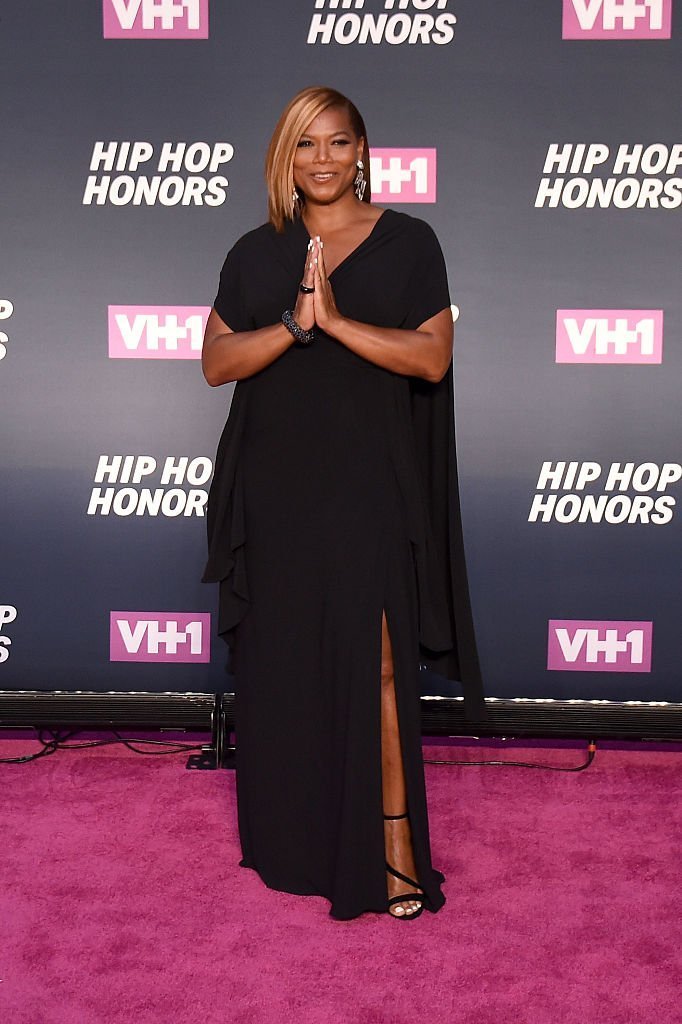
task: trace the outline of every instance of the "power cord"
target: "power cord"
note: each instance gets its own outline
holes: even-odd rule
[[[589,739],[587,747],[587,759],[580,765],[567,767],[538,763],[518,761],[485,760],[481,761],[446,760],[424,759],[424,764],[445,765],[478,766],[498,766],[532,768],[560,772],[576,772],[583,771],[589,767],[594,760],[597,748],[597,742]]]
[[[117,739],[96,740],[73,743],[66,743],[70,738],[77,735],[82,730],[74,730],[61,734],[51,730],[37,729],[37,740],[42,745],[42,749],[33,754],[12,758],[0,758],[0,763],[26,763],[37,760],[54,753],[58,750],[73,750],[117,744],[122,744],[133,752],[149,756],[172,754],[205,749],[205,745],[185,744],[178,741],[135,738],[131,740],[123,737],[115,730],[110,730]],[[137,749],[133,744],[143,744],[147,746],[160,746],[168,749],[158,750]],[[43,732],[53,737],[47,740],[43,738]]]
[[[44,740],[42,734],[45,730],[36,730],[38,734],[36,738],[40,744],[42,744],[43,749],[33,754],[12,758],[4,758],[0,759],[0,763],[25,763],[37,760],[55,752],[59,746],[60,740],[56,737],[49,741]],[[66,734],[67,738],[75,733],[71,732]]]

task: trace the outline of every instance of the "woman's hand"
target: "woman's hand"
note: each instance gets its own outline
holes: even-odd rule
[[[315,320],[314,293],[304,293],[299,290],[295,308],[293,312],[294,319],[303,329],[308,330],[314,326]],[[309,243],[301,284],[313,289],[315,285],[315,265],[313,261],[318,242],[311,239]]]
[[[316,324],[332,337],[342,318],[336,306],[333,291],[328,279],[324,259],[324,252],[323,243],[318,239],[315,244],[313,261],[314,271],[314,312]]]

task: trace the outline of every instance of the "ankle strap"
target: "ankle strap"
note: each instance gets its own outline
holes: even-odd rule
[[[395,815],[389,815],[383,814],[384,820],[395,820],[409,817],[408,816],[408,812],[404,812],[406,813]]]

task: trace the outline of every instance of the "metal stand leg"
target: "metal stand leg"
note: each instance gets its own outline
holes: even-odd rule
[[[196,753],[189,756],[186,765],[187,770],[215,770],[219,768],[235,768],[235,748],[228,743],[228,734],[226,728],[226,716],[223,698],[223,694],[216,693],[214,708],[212,714],[212,732],[211,743],[202,747],[201,753]]]

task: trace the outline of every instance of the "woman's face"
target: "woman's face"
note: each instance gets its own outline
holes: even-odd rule
[[[298,190],[304,193],[308,200],[326,205],[335,201],[351,189],[357,172],[356,161],[361,158],[363,143],[353,132],[348,113],[343,107],[329,107],[312,120],[298,141],[293,168],[294,182]]]

